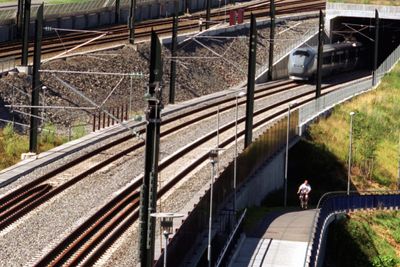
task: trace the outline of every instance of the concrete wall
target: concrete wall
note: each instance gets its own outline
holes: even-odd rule
[[[115,11],[111,6],[97,11],[90,12],[87,14],[78,14],[60,17],[45,17],[44,21],[44,25],[56,28],[75,29],[85,29],[114,24],[115,18]],[[174,13],[174,1],[159,1],[161,2],[145,3],[137,6],[135,15],[137,21],[167,17]],[[193,12],[205,9],[206,4],[205,0],[180,0],[178,10],[181,13],[188,11]],[[8,24],[0,25],[0,42],[10,41],[17,37],[17,33],[15,29],[15,25],[13,21],[9,21]],[[120,19],[119,24],[127,24],[129,13],[129,6],[125,6],[120,8]],[[219,2],[219,0],[212,0],[211,3],[212,7],[218,7],[225,2]],[[32,19],[30,27],[30,37],[34,38],[34,22]],[[44,35],[54,34],[54,32],[44,32]]]
[[[281,150],[272,160],[268,161],[251,177],[247,183],[240,187],[237,193],[237,205],[238,209],[242,209],[247,207],[256,206],[260,205],[262,201],[266,196],[267,194],[279,189],[283,186],[284,182],[284,174],[285,152],[284,150]]]

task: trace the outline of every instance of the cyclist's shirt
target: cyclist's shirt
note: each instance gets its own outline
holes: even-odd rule
[[[299,189],[301,194],[308,194],[311,190],[311,186],[309,185],[302,184]]]

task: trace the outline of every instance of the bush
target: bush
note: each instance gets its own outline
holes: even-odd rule
[[[372,265],[375,267],[396,267],[398,262],[396,259],[389,255],[384,255],[382,256],[378,256],[373,258]]]

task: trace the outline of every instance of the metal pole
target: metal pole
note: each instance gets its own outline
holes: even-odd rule
[[[322,61],[323,49],[323,42],[324,22],[324,18],[322,10],[320,10],[319,24],[318,43],[318,47],[317,66],[317,72],[316,91],[316,98],[319,98],[321,94],[322,73],[322,65],[323,59]]]
[[[374,87],[377,83],[377,75],[376,71],[377,71],[379,47],[379,14],[377,10],[375,10],[375,33],[374,52],[373,71],[373,85]]]
[[[166,267],[167,267],[167,253],[168,239],[169,233],[168,231],[164,231],[165,243],[164,257],[164,261],[163,266]]]
[[[246,113],[245,137],[245,148],[252,143],[252,139],[253,118],[254,104],[254,92],[255,82],[256,60],[257,38],[256,17],[251,13],[250,37],[249,52],[248,75],[247,90]]]
[[[351,172],[351,166],[352,148],[352,133],[353,115],[355,114],[354,112],[350,112],[350,129],[349,146],[349,152],[348,169],[348,177],[347,190],[347,194],[348,196],[350,192],[350,188]]]
[[[119,23],[120,13],[120,0],[116,0],[115,3],[115,24],[118,24]]]
[[[130,3],[128,27],[129,25],[129,42],[130,44],[134,44],[135,40],[135,25],[136,7],[136,0],[131,0]]]
[[[236,96],[236,105],[235,124],[235,149],[234,168],[234,179],[233,184],[234,182],[234,193],[233,206],[233,210],[236,215],[236,200],[237,174],[237,158],[238,154],[237,147],[238,146],[237,143],[238,125],[238,100],[239,96]]]
[[[269,53],[269,57],[268,80],[271,81],[272,81],[273,77],[272,78],[273,70],[274,51],[275,27],[276,27],[275,20],[275,7],[274,0],[271,0],[270,3],[270,19],[271,17],[270,24],[270,34]]]
[[[399,154],[398,169],[398,190],[400,190],[400,135],[399,137]]]
[[[212,245],[211,247],[212,235],[212,221],[213,201],[213,188],[215,172],[215,156],[214,151],[211,151],[210,153],[210,157],[212,166],[211,170],[210,189],[210,203],[209,222],[208,241],[208,251],[207,255],[208,265],[210,267],[212,266],[211,259],[211,253]]]
[[[28,46],[29,30],[30,18],[30,14],[31,0],[25,0],[24,9],[23,31],[22,38],[22,52],[21,65],[23,66],[27,66],[28,64]]]
[[[289,143],[289,139],[290,121],[290,110],[291,106],[289,103],[288,107],[287,122],[287,129],[286,142],[285,161],[285,169],[284,188],[284,205],[285,209],[287,205],[287,188],[288,176],[287,178],[288,170],[288,157]]]
[[[206,0],[206,26],[205,24],[206,29],[209,29],[210,25],[211,15],[211,0]]]
[[[178,22],[178,18],[176,14],[177,13],[176,11],[174,17],[173,15],[172,32],[171,55],[171,59],[170,82],[169,103],[172,104],[175,102],[175,91],[176,71],[176,61],[175,56],[176,58],[177,44],[177,40]]]
[[[148,107],[146,111],[146,115],[148,123],[146,130],[145,166],[143,181],[141,190],[140,209],[140,251],[140,263],[142,267],[149,267],[153,265],[155,229],[155,219],[150,217],[150,213],[156,210],[156,202],[158,167],[159,142],[160,138],[160,119],[162,89],[159,85],[162,79],[161,45],[157,35],[153,30],[151,37],[150,73],[148,91],[146,95],[148,103]]]
[[[35,26],[35,41],[34,50],[33,71],[32,90],[32,94],[31,105],[34,106],[39,106],[39,101],[40,85],[41,85],[39,69],[40,69],[41,55],[41,50],[43,25],[43,11],[44,3],[38,8]],[[37,153],[37,149],[38,145],[37,143],[38,129],[38,108],[32,107],[31,110],[30,128],[29,149],[30,152]]]
[[[18,36],[19,37],[21,36],[21,32],[23,20],[24,0],[18,0],[18,6],[16,18],[17,22],[17,26]]]
[[[129,116],[132,116],[132,98],[133,82],[133,77],[131,74],[130,79],[130,86],[129,101]]]

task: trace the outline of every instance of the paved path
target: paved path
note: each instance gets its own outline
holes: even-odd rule
[[[253,233],[246,237],[241,246],[232,266],[232,267],[255,266],[263,266],[288,267],[303,266],[304,262],[312,224],[316,210],[306,210],[304,211],[292,211],[284,213],[280,212],[273,213],[268,216]]]

